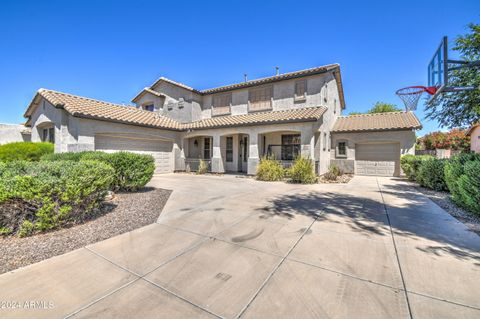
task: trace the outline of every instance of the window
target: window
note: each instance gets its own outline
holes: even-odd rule
[[[323,134],[323,151],[325,151],[327,147],[327,134],[325,131]]]
[[[334,114],[336,114],[337,108],[337,101],[335,97],[334,102]]]
[[[226,140],[226,162],[233,162],[233,137],[227,137]]]
[[[272,108],[273,86],[266,86],[264,87],[254,88],[249,91],[249,111],[268,110]]]
[[[282,135],[281,154],[281,160],[294,160],[300,153],[300,134],[290,134],[288,135]]]
[[[338,142],[337,143],[336,156],[339,157],[347,157],[347,142],[345,141],[340,141]]]
[[[54,132],[54,127],[50,127],[52,128],[46,128],[42,129],[41,138],[42,141],[45,142],[55,143]]]
[[[147,111],[149,111],[153,112],[154,110],[154,104],[147,104],[149,105],[144,105],[143,109]]]
[[[231,92],[226,94],[216,95],[212,97],[212,114],[213,116],[217,115],[221,115],[230,114],[230,109],[232,100],[232,96]]]
[[[210,142],[210,138],[206,137],[208,138],[204,138],[204,150],[203,154],[204,159],[211,159]]]
[[[307,84],[306,80],[295,81],[295,95],[294,100],[297,101],[304,101],[306,98],[306,84]]]

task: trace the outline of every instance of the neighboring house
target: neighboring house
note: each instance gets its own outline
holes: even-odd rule
[[[340,117],[345,105],[339,64],[334,64],[205,90],[198,90],[162,77],[133,97],[134,107],[128,107],[44,89],[39,90],[25,112],[26,125],[32,127],[32,141],[54,140],[56,152],[92,150],[113,151],[125,150],[152,154],[155,159],[158,173],[197,169],[200,159],[207,161],[210,170],[217,173],[230,172],[244,172],[253,175],[261,158],[268,155],[273,156],[288,167],[299,154],[314,160],[317,173],[324,174],[333,160],[349,171],[365,174],[395,175],[399,173],[399,154],[414,153],[415,134],[413,130],[422,128],[418,120],[410,111],[371,116]]]
[[[15,142],[30,141],[31,135],[31,129],[21,124],[0,124],[0,145]]]
[[[470,136],[470,147],[471,151],[476,153],[480,153],[480,122],[476,124],[471,126],[468,130],[466,134],[468,136]]]

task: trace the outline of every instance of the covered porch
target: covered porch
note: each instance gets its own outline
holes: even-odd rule
[[[310,124],[295,128],[290,125],[290,127],[280,128],[259,128],[253,127],[249,130],[215,130],[194,134],[186,134],[183,139],[183,151],[186,171],[197,171],[201,160],[205,161],[208,167],[208,171],[214,173],[241,173],[252,175],[256,173],[257,166],[261,158],[270,157],[280,162],[286,169],[293,164],[294,159],[300,155],[309,158],[314,162],[318,162],[319,153],[315,151],[315,146],[318,142],[319,134],[315,134]]]

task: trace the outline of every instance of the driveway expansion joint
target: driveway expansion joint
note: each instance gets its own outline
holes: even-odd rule
[[[379,183],[378,178],[376,178],[376,183],[381,196],[383,207],[387,217],[391,238],[392,238],[393,246],[399,270],[402,283],[407,305],[409,316],[412,319],[413,319],[413,317],[409,299],[408,296],[405,280],[402,269],[400,261],[398,254],[397,246],[395,241],[394,234],[391,224],[390,218],[381,187]]]

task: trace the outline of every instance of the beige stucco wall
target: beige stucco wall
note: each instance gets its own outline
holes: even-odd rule
[[[471,148],[470,146],[471,151],[475,152],[476,153],[480,153],[480,126],[476,126],[472,131],[470,136],[471,140]]]
[[[26,126],[19,124],[0,124],[0,145],[15,142],[31,141],[31,135],[29,134],[21,133],[26,130]]]

